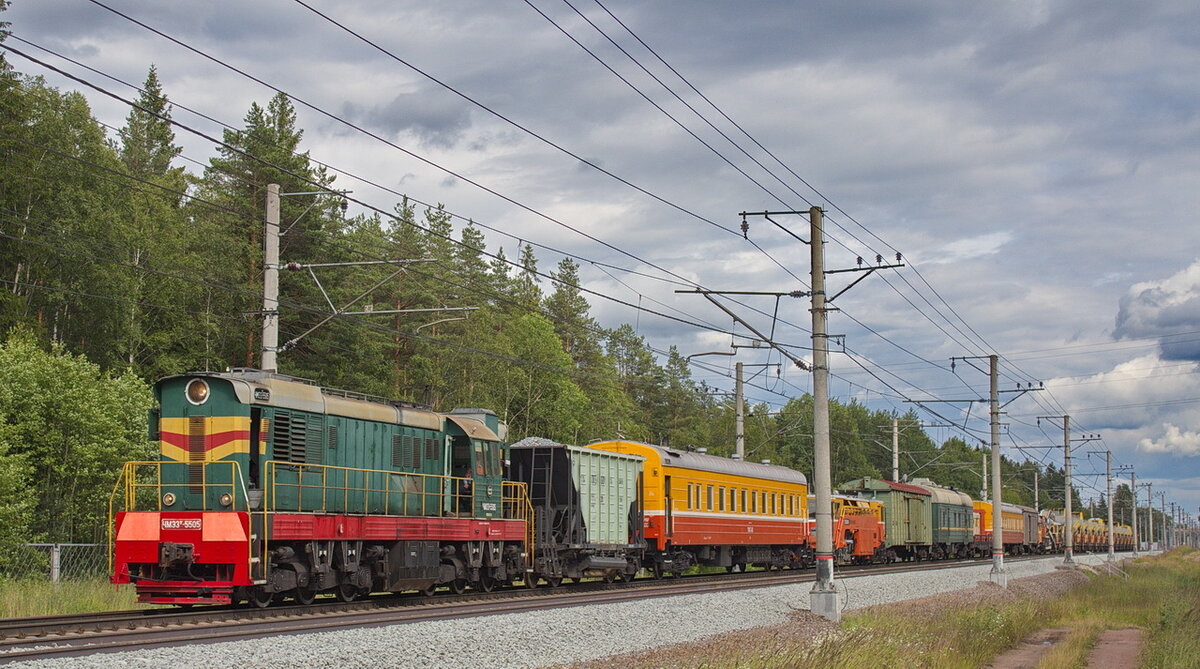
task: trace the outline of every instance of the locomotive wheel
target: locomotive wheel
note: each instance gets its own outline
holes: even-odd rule
[[[460,595],[464,593],[467,587],[467,581],[464,579],[455,579],[450,584],[450,588],[453,593],[457,595]]]
[[[492,592],[496,584],[496,580],[492,575],[481,573],[479,581],[477,585],[478,589],[483,592]]]
[[[297,588],[291,593],[296,602],[304,606],[312,605],[317,595],[317,591],[315,589],[305,588]]]
[[[344,602],[353,602],[358,596],[358,588],[352,584],[344,582],[338,585],[335,590],[335,594],[338,600]]]
[[[432,597],[435,595],[437,588],[437,583],[432,583],[419,591],[423,596],[428,597]]]
[[[538,585],[539,577],[535,575],[526,573],[523,581],[526,588],[529,589],[535,589]]]
[[[663,572],[662,565],[656,562],[651,568],[651,572],[653,579],[657,580],[661,580],[663,577]]]
[[[604,573],[603,579],[605,583],[609,584],[613,583],[616,579],[617,575],[614,571],[610,570]]]
[[[562,577],[553,577],[546,579],[548,584],[552,588],[556,588],[560,586],[562,582]]]
[[[249,599],[257,608],[267,608],[271,603],[275,593],[268,592],[260,587],[256,587],[251,591]]]

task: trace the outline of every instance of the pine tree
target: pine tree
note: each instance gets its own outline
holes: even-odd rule
[[[222,302],[226,308],[223,317],[233,322],[224,331],[220,353],[229,363],[250,366],[256,362],[260,346],[260,329],[258,320],[238,322],[237,314],[258,312],[261,300],[263,212],[268,183],[279,183],[281,192],[312,192],[327,189],[333,181],[321,170],[312,169],[307,153],[297,152],[304,132],[295,126],[296,114],[286,94],[276,94],[265,109],[254,102],[245,116],[245,128],[240,131],[226,130],[217,156],[210,160],[200,187],[204,199],[224,206],[223,211],[197,206],[192,213],[210,226],[209,234],[226,281],[241,288]],[[338,223],[341,198],[329,195],[306,195],[294,198],[282,198],[280,212],[281,229],[280,261],[318,262],[324,250],[322,243]],[[300,303],[317,309],[325,300],[307,275],[284,273],[280,274],[281,334],[303,332],[323,318],[322,313],[288,308],[288,303]],[[328,331],[318,331],[279,361],[282,367],[300,361]]]
[[[131,109],[122,133],[120,159],[129,173],[139,177],[150,178],[164,177],[170,173],[182,175],[182,168],[172,169],[171,163],[183,150],[174,143],[175,136],[170,121],[170,106],[159,81],[156,68],[151,65],[136,106]]]
[[[538,311],[542,298],[542,293],[539,285],[540,279],[537,273],[537,259],[534,253],[532,245],[526,244],[520,247],[519,263],[522,267],[513,283],[514,298],[522,306],[530,310]]]
[[[187,184],[183,169],[171,166],[172,160],[180,154],[170,122],[170,106],[159,82],[156,69],[151,66],[136,105],[131,110],[121,134],[119,157],[127,174],[154,186],[131,190],[127,205],[125,246],[129,263],[136,268],[131,274],[127,305],[124,309],[128,322],[127,335],[120,350],[122,358],[148,378],[184,371],[202,358],[202,339],[193,324],[194,319],[176,310],[156,308],[147,305],[165,305],[196,308],[201,304],[203,293],[195,283],[155,281],[156,271],[170,273],[188,264],[189,231],[183,220],[180,205]]]
[[[596,358],[600,351],[598,332],[599,326],[589,314],[590,306],[579,288],[579,266],[569,257],[563,257],[552,276],[555,280],[555,289],[545,301],[546,312],[563,342],[564,349],[572,358],[578,367],[584,366],[588,360]]]

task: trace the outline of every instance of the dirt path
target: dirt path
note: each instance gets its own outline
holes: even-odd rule
[[[1143,630],[1136,628],[1117,630],[1110,630],[1102,633],[1089,655],[1087,665],[1088,669],[1127,669],[1137,666],[1142,640]]]
[[[1071,628],[1051,628],[1041,630],[1023,641],[1016,647],[998,656],[991,664],[987,665],[987,669],[1036,669],[1041,658],[1046,653],[1070,633]]]

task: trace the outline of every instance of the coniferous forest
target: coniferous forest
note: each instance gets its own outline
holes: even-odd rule
[[[169,99],[152,67],[122,128],[106,127],[94,117],[83,94],[52,87],[5,64],[0,75],[0,501],[0,542],[103,540],[106,502],[121,461],[154,456],[145,434],[153,380],[186,371],[258,366],[261,341],[263,210],[268,183],[280,184],[283,193],[338,189],[334,176],[306,153],[293,105],[283,94],[246,109],[241,128],[227,130],[203,165],[182,160]],[[510,427],[510,441],[535,435],[575,444],[616,436],[727,455],[735,448],[733,398],[692,379],[682,352],[656,349],[629,323],[606,328],[595,320],[579,283],[579,266],[568,257],[546,268],[528,243],[506,250],[470,222],[456,221],[443,208],[418,206],[400,197],[391,212],[346,215],[340,196],[283,197],[281,259],[314,264],[427,258],[421,263],[361,265],[317,270],[320,286],[307,271],[280,272],[281,343],[296,340],[280,357],[280,371],[328,386],[427,404],[440,411],[466,406],[492,408]],[[913,412],[899,415],[835,401],[831,403],[834,482],[891,474],[892,419],[898,417],[902,472],[979,495],[981,447],[954,437],[935,444]],[[812,472],[812,398],[803,394],[780,406],[748,405],[747,456]],[[1005,500],[1033,505],[1034,464],[1005,461]],[[331,304],[361,312],[477,306],[464,320],[456,312],[343,316],[314,328],[329,316]],[[1061,505],[1062,473],[1054,468],[1040,470],[1041,506]],[[1117,494],[1117,517],[1130,506],[1127,487]]]

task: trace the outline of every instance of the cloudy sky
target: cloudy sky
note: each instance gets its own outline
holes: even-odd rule
[[[128,82],[139,83],[153,62],[171,100],[237,127],[249,105],[282,89],[294,97],[310,155],[344,173],[336,182],[363,202],[389,211],[402,192],[493,228],[488,242],[514,256],[518,239],[534,243],[547,270],[566,253],[580,259],[585,287],[619,301],[591,295],[594,313],[606,327],[631,322],[653,347],[694,354],[749,343],[747,330],[698,295],[673,292],[692,285],[714,290],[788,291],[808,288],[809,248],[762,217],[750,217],[747,240],[739,232],[741,211],[826,209],[830,270],[902,254],[905,268],[878,271],[838,299],[829,331],[846,336],[833,360],[832,394],[880,409],[907,411],[912,401],[986,396],[987,376],[950,357],[1001,354],[1001,388],[1042,381],[1046,390],[1008,399],[1004,445],[1011,456],[1061,460],[1061,424],[1037,417],[1071,415],[1073,436],[1101,435],[1076,451],[1079,473],[1103,472],[1102,448],[1194,513],[1200,503],[1200,241],[1195,222],[1200,194],[1200,9],[1190,0],[1125,3],[1061,2],[868,2],[842,3],[580,0],[397,2],[390,0],[211,2],[104,0],[107,5],[209,56],[195,53],[89,0],[16,0],[5,15],[15,36]],[[809,347],[809,315],[802,301],[774,298],[741,296],[724,300],[726,307],[785,345]],[[776,404],[811,387],[808,374],[787,366],[754,379],[750,399]],[[928,407],[965,425],[970,439],[986,438],[985,407],[937,403]],[[697,358],[693,373],[717,387],[730,388],[731,357]],[[87,90],[99,119],[119,127],[129,109]],[[47,60],[129,98],[130,89],[41,52]],[[214,153],[212,144],[179,131],[186,157],[203,162]],[[63,87],[79,87],[12,55],[14,66]],[[176,107],[175,119],[214,135],[220,127]],[[807,218],[783,215],[773,220],[807,239]],[[780,361],[780,355],[741,350],[738,359],[750,364]],[[1084,477],[1084,497],[1103,491],[1103,478]],[[711,326],[708,330],[633,308],[629,304]],[[857,275],[834,274],[829,289],[840,290]],[[934,427],[937,440],[964,432]]]

